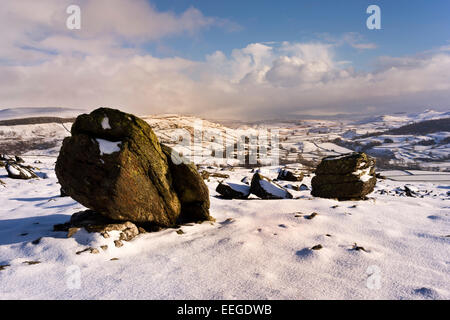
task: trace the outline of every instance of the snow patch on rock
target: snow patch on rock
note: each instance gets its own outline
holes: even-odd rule
[[[100,155],[110,154],[121,151],[120,150],[120,146],[122,142],[120,141],[114,142],[98,138],[94,139],[97,141],[98,145],[99,145]]]

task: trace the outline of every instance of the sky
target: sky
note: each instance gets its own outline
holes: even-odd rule
[[[262,0],[151,0],[3,0],[0,14],[0,108],[35,107],[68,107],[88,110],[107,106],[142,115],[164,113],[192,114],[213,119],[237,119],[241,120],[297,118],[307,115],[412,113],[429,108],[445,111],[450,110],[450,2],[445,0],[348,1],[316,0],[274,1]],[[370,15],[365,10],[374,3],[381,9],[381,30],[368,30],[366,22]],[[66,22],[70,15],[65,10],[74,3],[81,9],[81,28],[76,30],[67,29]]]

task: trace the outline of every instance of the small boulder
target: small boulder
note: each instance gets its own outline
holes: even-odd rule
[[[286,169],[281,169],[278,174],[277,180],[289,181],[294,182],[298,182],[303,180],[303,173],[298,173],[298,174]]]
[[[248,177],[246,176],[240,180],[241,182],[247,185],[250,185],[250,182]]]
[[[253,176],[251,183],[250,192],[262,199],[291,199],[294,197],[286,189],[270,180],[270,179],[256,172]]]
[[[25,163],[24,159],[19,156],[15,155],[17,156],[14,156],[15,160],[15,162],[19,164],[24,163]]]
[[[373,191],[376,183],[375,170],[375,160],[364,153],[359,153],[355,152],[349,154],[338,156],[332,156],[324,158],[318,166],[316,170],[316,174],[311,181],[312,189],[311,194],[316,197],[329,198],[335,198],[341,200],[348,200],[352,199],[356,200],[365,198],[365,196]]]
[[[250,186],[246,185],[247,184],[242,184],[227,182],[222,182],[217,186],[216,190],[223,198],[230,199],[247,199],[250,194]]]
[[[26,180],[34,178],[38,178],[38,176],[30,169],[26,167],[24,167],[18,164],[8,163],[6,165],[6,169],[9,177],[15,179],[21,179]]]

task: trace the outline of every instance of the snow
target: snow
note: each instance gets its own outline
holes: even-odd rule
[[[7,184],[0,194],[0,265],[11,265],[0,271],[0,299],[321,299],[450,299],[449,256],[448,252],[450,223],[448,185],[425,183],[413,184],[419,189],[433,191],[437,196],[420,198],[398,197],[373,193],[368,201],[339,201],[306,196],[290,200],[224,200],[216,197],[217,180],[210,178],[211,213],[217,222],[182,226],[183,234],[179,236],[174,228],[140,235],[120,248],[115,248],[112,244],[115,234],[108,240],[81,230],[69,239],[64,232],[52,232],[54,224],[67,222],[70,215],[85,208],[69,197],[59,198],[59,186],[54,171],[54,159],[39,157],[41,170],[49,179],[13,180],[0,172],[0,178]],[[405,185],[396,181],[380,180],[376,190],[392,190]],[[249,173],[248,168],[222,172],[230,175],[230,181],[236,181]],[[72,270],[80,270],[80,289],[69,286]],[[87,252],[75,254],[88,247],[97,247],[108,244],[108,250],[95,254]],[[352,250],[354,242],[369,252]],[[302,217],[317,211],[317,216],[310,220]],[[314,251],[309,248],[320,243],[324,249]],[[307,177],[301,182],[310,185],[311,177]],[[307,193],[291,191],[295,197]],[[38,158],[26,157],[27,162],[31,163]],[[24,261],[41,261],[30,266]],[[262,170],[276,175],[275,169]],[[39,244],[30,243],[41,237]]]
[[[237,182],[225,182],[225,184],[232,188],[234,190],[246,196],[250,194],[250,186],[246,184]]]
[[[109,154],[107,155],[120,151],[120,144],[122,143],[121,141],[115,142],[110,141],[98,138],[94,139],[96,140],[99,146],[100,154],[102,155]]]
[[[9,165],[8,168],[10,172],[14,175],[18,176],[20,175],[20,171],[13,166],[11,165]]]
[[[348,154],[343,154],[345,155],[338,156],[334,156],[323,159],[323,160],[327,161],[334,160],[338,160],[344,158],[348,156]]]
[[[102,127],[104,130],[111,129],[111,127],[109,123],[109,119],[106,115],[102,120],[102,124],[101,122]]]
[[[360,180],[363,182],[367,182],[374,177],[370,175],[370,172],[371,168],[366,168],[368,169],[360,169],[352,173],[354,175],[359,176]]]

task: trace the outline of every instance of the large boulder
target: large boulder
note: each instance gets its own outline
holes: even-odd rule
[[[179,223],[195,221],[214,220],[209,214],[210,201],[209,198],[209,190],[194,164],[189,162],[185,157],[181,157],[178,152],[174,152],[174,150],[167,146],[161,144],[163,152],[166,155],[172,177],[172,185],[181,203],[181,214],[178,220]]]
[[[115,220],[154,224],[165,227],[174,225],[180,220],[194,216],[196,221],[209,219],[209,198],[208,191],[199,174],[190,165],[174,166],[168,158],[169,149],[164,151],[156,136],[148,124],[140,118],[114,109],[100,108],[89,114],[80,115],[74,123],[71,130],[72,136],[65,138],[57,160],[55,171],[59,181],[66,194],[87,207],[107,217]],[[196,208],[200,208],[199,212],[192,213]]]
[[[331,198],[336,198],[342,200],[355,199],[364,199],[366,195],[373,191],[376,183],[375,170],[375,160],[364,153],[359,153],[355,152],[339,156],[331,156],[324,158],[318,166],[311,182],[312,190],[311,194],[316,197]]]
[[[253,175],[251,183],[250,192],[262,199],[291,199],[294,197],[286,189],[272,181],[268,178],[264,176],[257,172]]]

